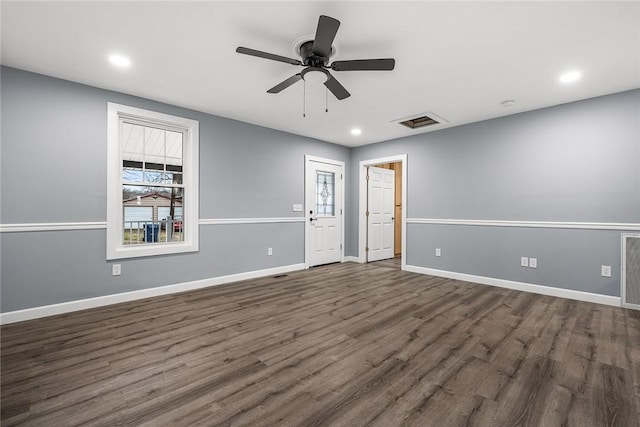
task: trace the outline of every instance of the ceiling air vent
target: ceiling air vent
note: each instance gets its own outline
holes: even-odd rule
[[[418,117],[406,120],[399,122],[400,124],[413,129],[421,128],[430,125],[439,124],[439,122],[433,118],[424,114],[423,116]]]

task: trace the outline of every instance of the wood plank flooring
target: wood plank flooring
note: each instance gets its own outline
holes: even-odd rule
[[[76,425],[263,426],[637,426],[640,415],[640,312],[520,292],[405,272],[382,266],[347,263],[316,268],[279,277],[259,279],[3,326],[1,342],[1,425],[62,426]]]
[[[401,257],[399,256],[394,258],[383,260],[371,262],[370,265],[372,265],[382,267],[388,267],[392,268],[401,269]]]

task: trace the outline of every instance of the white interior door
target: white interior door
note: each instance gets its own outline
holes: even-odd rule
[[[368,167],[368,222],[368,261],[375,261],[394,257],[394,242],[395,174],[394,170],[372,167]]]
[[[305,212],[307,232],[306,249],[308,267],[342,261],[342,187],[343,165],[306,160]]]

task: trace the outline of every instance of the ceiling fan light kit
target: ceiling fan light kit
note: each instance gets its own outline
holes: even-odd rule
[[[340,24],[338,20],[321,14],[314,39],[302,42],[298,49],[301,60],[286,57],[244,47],[238,47],[235,52],[304,67],[301,72],[292,76],[266,91],[273,94],[278,93],[301,80],[308,80],[304,77],[315,79],[320,73],[324,74],[325,79],[323,83],[326,87],[338,100],[343,100],[351,95],[329,71],[392,71],[396,65],[394,58],[335,61],[329,65],[329,59],[334,52],[332,46],[335,37]]]

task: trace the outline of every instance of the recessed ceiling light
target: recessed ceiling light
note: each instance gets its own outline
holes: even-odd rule
[[[126,57],[121,55],[115,54],[113,54],[109,56],[109,61],[114,65],[118,67],[125,68],[130,66],[131,65],[131,61]]]
[[[355,136],[359,135],[363,132],[362,131],[360,128],[354,128],[351,130],[351,134]]]
[[[582,74],[581,72],[577,70],[573,70],[565,73],[561,75],[559,79],[561,83],[567,84],[575,82],[580,79]]]
[[[501,103],[502,106],[507,107],[513,106],[515,103],[515,101],[513,100],[506,100]]]

